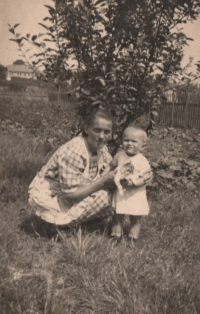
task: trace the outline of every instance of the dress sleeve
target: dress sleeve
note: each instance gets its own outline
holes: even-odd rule
[[[78,187],[80,184],[86,165],[86,157],[84,153],[84,151],[81,146],[76,145],[75,145],[67,147],[64,151],[63,150],[60,154],[58,158],[59,172],[59,178],[62,192],[66,193],[70,193],[75,191]]]
[[[151,169],[151,167],[147,159],[143,156],[141,166],[141,172],[144,173],[149,170]]]
[[[142,175],[147,172],[151,170],[151,167],[148,160],[143,156],[142,155],[141,162],[138,168],[140,168],[137,170],[139,170],[141,175]],[[152,172],[148,181],[149,183],[152,179],[153,175]]]

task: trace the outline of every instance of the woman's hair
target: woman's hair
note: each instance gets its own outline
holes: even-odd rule
[[[94,121],[95,119],[95,118],[99,117],[104,119],[113,123],[113,117],[111,113],[107,110],[105,109],[95,108],[91,110],[86,116],[82,118],[81,125],[82,132],[83,136],[86,136],[85,130],[84,132],[85,127],[90,127]]]

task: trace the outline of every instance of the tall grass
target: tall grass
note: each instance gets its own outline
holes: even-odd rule
[[[14,126],[16,122],[21,124],[25,128],[26,132],[36,137],[41,136],[44,138],[55,138],[58,143],[58,146],[71,138],[72,130],[77,127],[78,119],[76,115],[75,108],[77,107],[74,97],[70,102],[62,101],[58,104],[57,101],[53,102],[49,102],[38,100],[32,100],[12,98],[0,98],[0,120],[6,121],[9,120]]]
[[[12,134],[6,133],[2,133],[0,136],[0,179],[1,199],[6,200],[4,199],[12,200],[24,196],[27,191],[27,187],[30,183],[36,174],[41,168],[44,164],[48,157],[47,155],[45,158],[45,153],[43,139],[38,137],[33,139],[29,136],[19,136],[13,132]]]
[[[148,196],[151,206],[151,214],[143,219],[140,238],[135,248],[129,247],[127,243],[126,235],[128,231],[128,219],[125,223],[125,236],[117,247],[109,237],[110,220],[82,225],[80,230],[67,228],[60,229],[44,222],[30,213],[26,192],[30,182],[49,156],[45,156],[43,141],[39,138],[35,139],[25,135],[21,138],[13,134],[2,134],[1,139],[0,159],[1,187],[5,198],[1,200],[0,221],[1,228],[0,233],[0,260],[0,314],[46,313],[61,314],[163,314],[200,314],[200,248],[199,244],[200,236],[199,230],[200,224],[199,197],[198,193],[193,191],[179,190],[168,193],[166,189],[160,188],[156,191],[148,190]]]

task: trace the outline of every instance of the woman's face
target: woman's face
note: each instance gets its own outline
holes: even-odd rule
[[[85,127],[85,133],[88,135],[86,139],[87,141],[88,147],[91,152],[96,152],[98,148],[99,149],[101,148],[111,139],[112,133],[112,121],[107,120],[101,117],[97,117],[99,116],[95,117],[93,122],[89,127]]]

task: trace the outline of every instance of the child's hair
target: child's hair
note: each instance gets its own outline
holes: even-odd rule
[[[147,139],[147,134],[144,129],[139,126],[139,125],[132,123],[131,123],[124,129],[123,133],[124,135],[124,133],[127,129],[131,129],[141,132],[142,137],[143,141],[143,145],[146,143]]]
[[[113,117],[111,113],[105,109],[102,109],[96,108],[92,110],[88,113],[88,115],[83,118],[81,123],[81,127],[83,136],[86,136],[86,134],[84,130],[85,127],[90,127],[94,121],[95,119],[95,118],[99,117],[104,119],[113,123]]]

